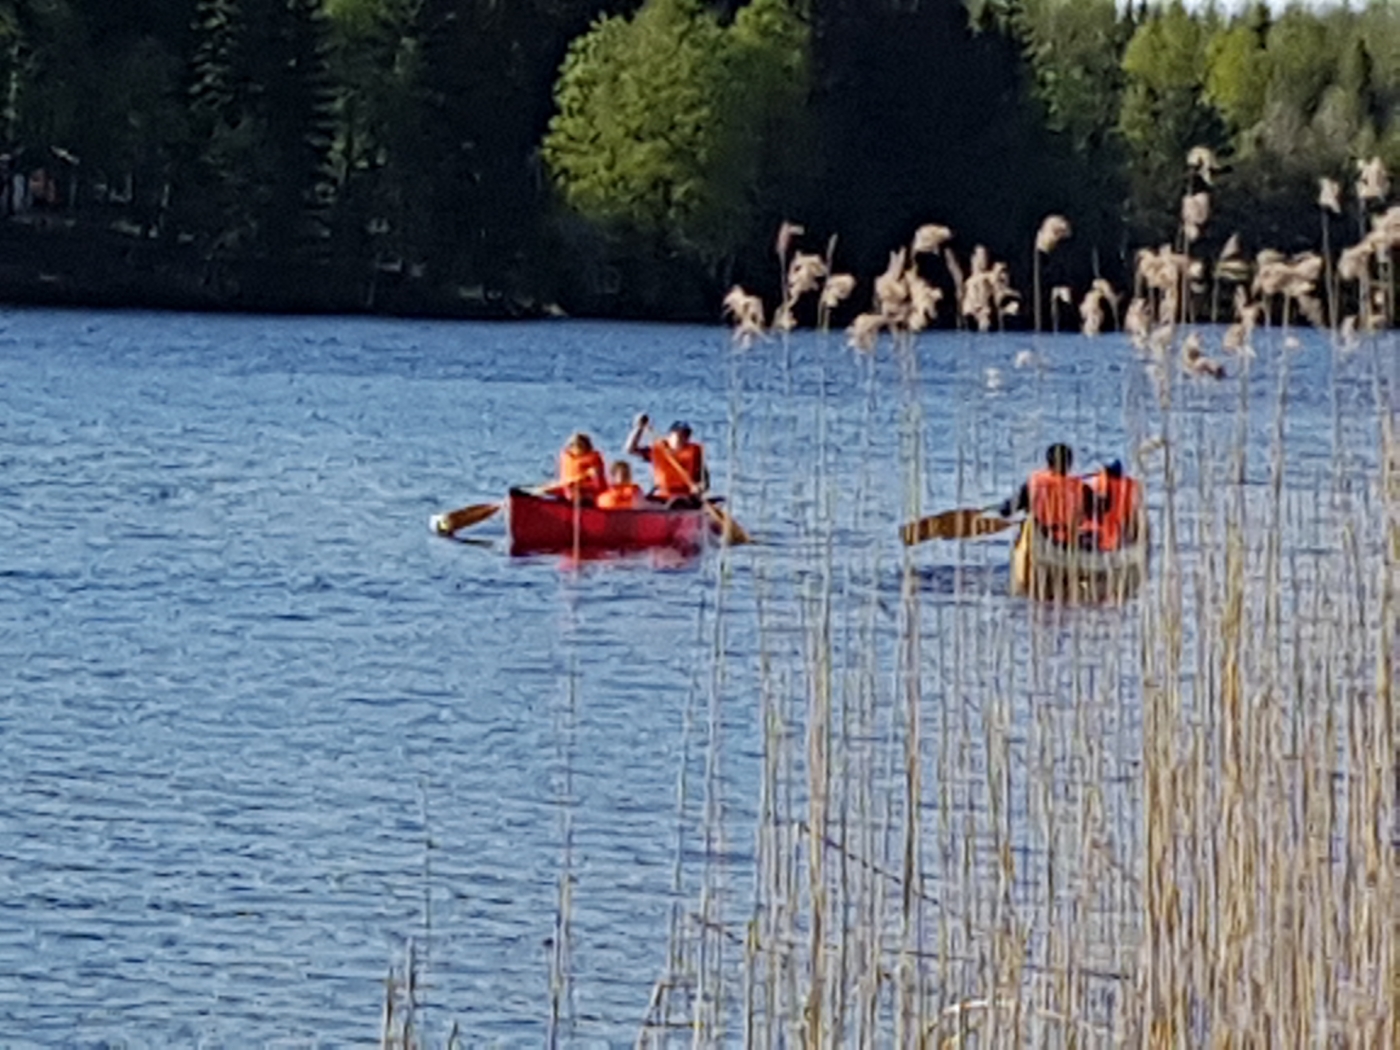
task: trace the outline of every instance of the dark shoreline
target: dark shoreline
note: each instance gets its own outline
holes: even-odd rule
[[[363,263],[272,264],[262,260],[223,259],[212,263],[194,243],[173,243],[167,238],[145,237],[61,216],[36,215],[0,223],[0,303],[14,307],[48,307],[317,316],[353,316],[450,320],[531,320],[562,316],[557,307],[479,289],[470,295],[386,268],[372,274]]]

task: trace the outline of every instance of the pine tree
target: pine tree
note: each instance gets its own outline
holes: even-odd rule
[[[260,145],[266,156],[266,183],[258,190],[265,195],[260,212],[261,247],[273,260],[310,260],[322,258],[326,247],[327,217],[335,192],[330,161],[335,124],[329,69],[329,27],[320,0],[271,0],[265,14],[267,20],[260,65],[260,95],[256,109],[265,130]]]
[[[843,248],[855,256],[852,264],[866,270],[883,268],[885,253],[904,242],[919,223],[935,221],[954,225],[963,251],[981,242],[1003,257],[1022,259],[1028,230],[1034,231],[1045,211],[1063,206],[1046,187],[1047,171],[1039,162],[1046,148],[1029,94],[1018,42],[992,22],[997,11],[987,8],[988,22],[973,26],[962,0],[812,0],[815,102],[821,145],[821,194],[810,215],[819,227],[841,232]]]
[[[201,0],[197,25],[198,41],[192,65],[191,105],[198,119],[200,174],[193,189],[201,201],[191,212],[210,238],[215,256],[263,260],[279,264],[314,261],[324,250],[326,215],[334,191],[329,160],[334,124],[328,62],[329,44],[327,24],[319,0]],[[279,279],[263,267],[269,282]]]

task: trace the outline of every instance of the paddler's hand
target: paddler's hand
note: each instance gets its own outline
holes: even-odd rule
[[[624,445],[624,453],[646,457],[641,447],[642,438],[649,423],[649,417],[643,412],[635,418],[633,426]]]

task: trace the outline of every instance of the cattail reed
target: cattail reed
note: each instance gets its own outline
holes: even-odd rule
[[[745,348],[750,347],[755,340],[763,336],[765,311],[762,301],[759,297],[747,293],[741,286],[735,285],[726,295],[723,300],[723,315],[731,319],[734,324],[733,337],[735,342]]]
[[[1061,215],[1050,215],[1044,219],[1036,235],[1033,263],[1034,328],[1037,332],[1041,330],[1041,256],[1052,252],[1059,243],[1070,236],[1072,232],[1070,222]]]
[[[1335,330],[1339,324],[1337,291],[1331,249],[1331,217],[1341,215],[1341,187],[1338,181],[1326,176],[1319,178],[1319,192],[1317,200],[1321,230],[1322,257],[1325,263],[1325,290],[1328,323]]]

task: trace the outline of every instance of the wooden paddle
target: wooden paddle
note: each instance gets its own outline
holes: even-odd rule
[[[503,503],[476,504],[434,515],[431,519],[431,526],[439,535],[450,536],[456,532],[484,521],[498,513],[504,505]]]
[[[1000,532],[1018,523],[1019,519],[1011,519],[989,515],[998,509],[998,504],[983,508],[960,508],[947,511],[904,524],[899,531],[905,545],[912,545],[932,539],[960,539],[984,536]]]
[[[741,526],[714,503],[705,498],[698,485],[678,463],[666,442],[647,424],[646,428],[655,439],[651,447],[653,456],[658,449],[673,469],[684,477],[691,492],[720,527],[721,533],[728,543],[733,546],[753,543],[752,537]]]
[[[439,535],[450,536],[461,530],[475,525],[492,517],[505,507],[505,502],[474,504],[451,511],[433,515],[430,520],[430,525]],[[536,494],[548,493],[552,486],[550,482],[526,490]]]
[[[505,507],[503,502],[470,505],[450,511],[433,515],[430,519],[430,527],[440,535],[451,536],[461,530],[475,525],[492,517]],[[528,490],[536,494],[542,494],[558,487],[558,482],[547,482]]]

